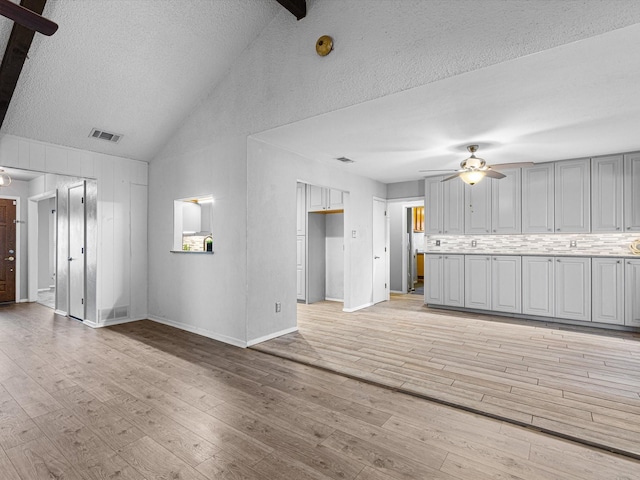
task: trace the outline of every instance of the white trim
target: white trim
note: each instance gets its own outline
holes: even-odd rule
[[[290,328],[286,329],[255,339],[246,342],[246,346],[249,347],[280,336],[298,331],[298,327],[295,326]]]
[[[16,303],[28,303],[31,301],[27,298],[22,298],[24,299],[17,300]]]
[[[107,320],[102,323],[98,323],[94,321],[88,320],[83,320],[84,324],[92,328],[100,328],[112,326],[122,324],[135,322],[148,319],[144,315],[143,317],[135,318],[117,319]]]
[[[325,301],[330,301],[335,302],[344,303],[344,299],[341,299],[329,297],[325,297]]]
[[[196,327],[183,323],[150,315],[146,318],[158,323],[170,326],[193,333],[225,343],[239,347],[244,348],[248,347],[245,341],[224,335],[219,334],[199,327]]]
[[[367,308],[374,305],[373,301],[368,303],[364,304],[357,307],[351,308],[343,308],[343,312],[350,313],[366,308]]]
[[[54,313],[57,315],[67,317],[68,315],[68,313],[64,311],[56,309],[55,308]]]
[[[46,200],[52,198],[56,199],[56,210],[57,208],[57,191],[54,189],[43,193],[28,197],[27,207],[28,211],[28,218],[27,222],[28,226],[27,251],[29,260],[27,269],[28,273],[27,288],[27,294],[31,302],[37,301],[37,292],[45,291],[37,288],[39,263],[38,261],[39,251],[38,239],[39,233],[39,211],[38,206],[40,201]],[[55,258],[55,272],[57,276],[57,247],[54,252]],[[56,220],[55,233],[57,238],[57,222]]]

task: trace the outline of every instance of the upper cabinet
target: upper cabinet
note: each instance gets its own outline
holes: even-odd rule
[[[487,179],[472,186],[464,183],[465,209],[465,234],[486,234],[491,233],[492,193],[492,182]],[[463,183],[456,179],[457,183]]]
[[[443,205],[444,209],[443,220],[443,234],[465,234],[464,221],[464,189],[465,183],[458,179],[454,179],[446,182],[442,182],[443,187]]]
[[[425,179],[425,234],[442,234],[444,230],[443,225],[443,184],[442,182],[443,176],[438,176],[434,177],[429,177]]]
[[[555,163],[555,231],[562,233],[588,233],[590,229],[590,159],[581,159],[580,160],[564,161]]]
[[[624,222],[626,231],[640,231],[640,153],[633,153],[624,156]]]
[[[308,185],[307,190],[308,193],[307,198],[308,212],[323,212],[335,210],[344,210],[344,192],[334,189],[312,185]]]
[[[501,234],[514,234],[522,232],[521,212],[522,208],[521,180],[522,170],[519,168],[507,169],[499,171],[507,176],[499,180],[495,179],[491,179],[492,189],[492,198],[491,227],[492,233]]]
[[[542,164],[522,170],[522,233],[550,233],[554,231],[554,163]]]
[[[623,224],[623,155],[615,155],[611,156],[591,158],[591,211],[592,217],[591,228],[592,232],[618,232],[622,230]]]

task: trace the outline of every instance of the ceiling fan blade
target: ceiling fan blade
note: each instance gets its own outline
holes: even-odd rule
[[[459,177],[462,172],[458,172],[460,173],[456,173],[456,174],[446,178],[441,181],[442,182],[448,181]]]
[[[54,22],[30,10],[12,2],[9,0],[0,0],[0,14],[29,29],[34,30],[42,34],[49,36],[53,35],[58,30],[58,25]]]
[[[507,168],[521,168],[530,167],[536,165],[532,162],[516,162],[512,163],[507,163],[490,165],[492,169],[496,170]]]
[[[429,172],[452,172],[457,170],[455,169],[437,170],[427,169],[429,170],[419,170],[420,173]]]
[[[506,177],[507,176],[499,172],[498,172],[490,169],[485,171],[485,175],[488,177],[497,179],[501,179]]]

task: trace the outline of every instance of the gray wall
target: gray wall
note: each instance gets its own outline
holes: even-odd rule
[[[326,216],[326,265],[325,294],[326,298],[337,300],[344,300],[344,214],[330,214]]]
[[[387,199],[401,199],[413,197],[424,197],[425,191],[425,184],[424,180],[417,180],[411,181],[387,184]]]

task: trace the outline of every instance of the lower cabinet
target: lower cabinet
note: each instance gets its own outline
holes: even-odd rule
[[[624,259],[592,258],[592,321],[594,322],[623,325],[625,320],[624,309]]]
[[[555,306],[555,317],[560,318],[584,321],[591,321],[591,258],[560,257],[555,259],[555,283],[556,287]]]
[[[465,260],[465,307],[470,308],[487,310],[491,310],[492,291],[491,270],[491,257],[480,255],[466,255]]]
[[[631,259],[633,260],[626,260],[625,271],[625,296],[626,300],[625,317],[625,325],[636,327],[640,327],[640,260]]]
[[[465,302],[464,295],[464,255],[444,255],[424,254],[425,282],[425,303],[427,304],[463,307]]]
[[[522,305],[521,301],[522,293],[522,256],[493,256],[491,263],[491,289],[492,295],[491,310],[510,313],[522,313]]]
[[[554,282],[555,278],[554,271],[554,262],[552,257],[528,257],[524,256],[522,260],[522,310],[524,314],[550,317],[554,316],[555,311],[554,304]]]

